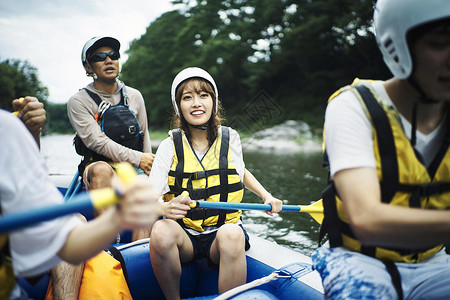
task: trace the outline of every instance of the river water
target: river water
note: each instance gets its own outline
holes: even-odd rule
[[[322,157],[321,152],[288,154],[278,154],[244,151],[244,160],[248,169],[272,195],[284,201],[285,204],[291,204],[308,205],[320,199],[320,193],[326,184],[326,173],[322,168]],[[289,212],[282,212],[271,217],[261,211],[244,211],[243,220],[246,230],[256,235],[278,243],[309,256],[317,247],[319,225],[307,213]],[[80,159],[72,145],[73,135],[49,135],[41,138],[41,152],[45,159],[50,174],[74,174]],[[243,202],[261,203],[263,201],[251,192],[246,189]]]

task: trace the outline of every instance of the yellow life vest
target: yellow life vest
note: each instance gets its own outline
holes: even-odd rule
[[[450,209],[450,130],[447,130],[442,146],[428,169],[416,154],[402,127],[400,117],[394,109],[385,104],[367,82],[356,79],[351,85],[340,90],[331,96],[329,102],[343,91],[352,90],[358,98],[372,123],[374,147],[377,174],[380,181],[382,203],[393,205],[426,209]],[[385,261],[417,263],[424,261],[442,249],[443,245],[425,249],[400,249],[365,246],[355,236],[350,226],[341,200],[338,196],[333,183],[332,181],[323,194],[325,215],[322,231],[327,231],[331,247],[343,245],[350,250],[360,252]],[[450,108],[447,112],[447,127],[450,122]]]
[[[203,158],[199,160],[184,133],[178,129],[172,130],[172,134],[174,149],[174,156],[168,179],[168,184],[171,191],[163,197],[167,201],[179,195],[184,191],[188,191],[191,199],[196,200],[231,202],[241,202],[243,197],[243,191],[244,187],[241,179],[235,168],[231,158],[230,143],[230,128],[222,126],[218,136]],[[213,209],[195,208],[188,211],[186,217],[179,221],[181,225],[198,231],[203,232],[207,226],[220,226],[226,223],[236,223],[240,218],[242,212],[239,210],[223,210]]]
[[[9,296],[15,285],[17,280],[12,266],[12,260],[9,253],[8,234],[0,234],[0,300],[6,300]],[[2,208],[0,204],[0,217],[2,214]]]
[[[16,283],[16,278],[13,271],[12,262],[11,258],[9,254],[8,243],[8,236],[5,234],[0,235],[0,300],[8,299],[8,298]]]

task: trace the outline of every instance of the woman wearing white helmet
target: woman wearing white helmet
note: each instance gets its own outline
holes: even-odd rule
[[[197,200],[238,202],[242,201],[244,185],[263,199],[264,203],[272,205],[272,211],[267,213],[275,213],[281,210],[282,202],[270,195],[249,171],[245,169],[239,135],[236,131],[228,127],[221,126],[220,105],[217,86],[210,74],[204,70],[196,67],[183,69],[176,77],[172,83],[171,93],[174,110],[174,124],[176,129],[170,131],[170,136],[161,143],[157,151],[150,178],[155,188],[164,199],[159,208],[159,215],[166,217],[154,224],[151,233],[150,255],[153,268],[166,299],[180,299],[179,283],[181,274],[181,262],[187,262],[204,257],[208,259],[209,263],[219,267],[218,291],[221,293],[246,282],[246,261],[245,252],[250,246],[247,235],[240,219],[241,211],[189,208],[190,199]]]
[[[378,0],[374,13],[374,24],[377,41],[386,63],[395,77],[386,81],[355,80],[352,85],[342,88],[330,98],[325,117],[325,146],[331,181],[323,195],[325,211],[323,231],[328,234],[329,244],[320,247],[312,256],[315,268],[322,276],[326,297],[334,299],[450,299],[450,256],[445,253],[443,246],[450,243],[450,109],[450,6],[448,0]]]

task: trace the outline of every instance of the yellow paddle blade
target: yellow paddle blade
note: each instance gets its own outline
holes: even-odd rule
[[[324,216],[323,207],[323,200],[321,199],[308,206],[300,206],[302,212],[306,212],[311,215],[311,216],[314,220],[320,224],[322,224]]]

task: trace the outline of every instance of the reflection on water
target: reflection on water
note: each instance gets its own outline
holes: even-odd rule
[[[309,205],[320,198],[320,194],[326,183],[326,173],[321,166],[322,162],[321,153],[296,154],[284,155],[280,153],[273,154],[250,152],[244,152],[244,158],[246,166],[268,191],[274,196],[282,200],[287,204]],[[283,212],[270,217],[261,211],[244,211],[243,220],[245,228],[250,232],[298,251],[309,256],[317,246],[319,226],[308,214],[295,212]],[[46,160],[47,167],[50,174],[74,174],[80,159],[76,153],[72,144],[73,135],[53,135],[43,137],[41,143],[41,152]],[[261,203],[262,200],[251,192],[246,189],[244,198],[244,202]]]
[[[326,183],[326,173],[322,167],[322,153],[302,153],[289,155],[245,152],[244,157],[246,166],[268,191],[274,196],[284,201],[285,204],[291,204],[308,205],[320,199],[320,194]],[[245,211],[243,220],[246,229],[250,232],[289,247],[309,256],[317,247],[317,243],[320,225],[306,213],[290,212],[282,212],[272,217],[260,211]],[[261,199],[247,190],[243,201],[261,203]]]

